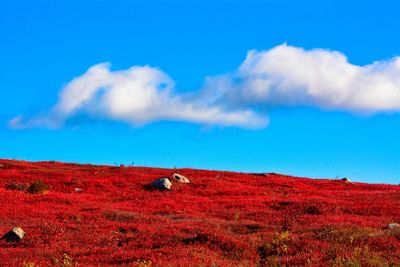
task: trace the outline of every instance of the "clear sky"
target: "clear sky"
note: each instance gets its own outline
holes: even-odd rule
[[[167,167],[187,167],[256,172],[274,172],[318,178],[348,177],[353,180],[377,183],[400,183],[400,58],[400,3],[396,1],[182,1],[175,0],[155,1],[80,1],[76,0],[43,1],[6,1],[0,1],[0,157],[33,160],[54,160],[89,163],[128,164]]]

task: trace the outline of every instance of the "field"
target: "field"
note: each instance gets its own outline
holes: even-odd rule
[[[112,265],[135,266],[349,266],[400,266],[400,229],[384,229],[388,223],[400,222],[400,185],[376,185],[324,179],[311,179],[274,174],[256,174],[186,169],[170,169],[116,166],[100,166],[53,162],[35,162],[0,160],[0,235],[4,234],[14,227],[21,227],[27,234],[20,242],[0,241],[0,266],[108,266]],[[183,174],[191,180],[190,185],[173,182],[172,191],[154,190],[148,186],[154,179],[164,176],[170,177],[175,172]],[[50,187],[40,191],[33,191],[27,187],[38,179]]]

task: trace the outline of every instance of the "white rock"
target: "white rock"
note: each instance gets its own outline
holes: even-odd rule
[[[77,193],[82,192],[83,189],[81,188],[74,188],[74,191]]]
[[[171,190],[172,185],[171,181],[167,178],[160,178],[154,181],[153,181],[151,185],[156,188],[167,190]]]
[[[8,242],[18,242],[22,240],[24,238],[25,234],[25,233],[21,228],[17,227],[15,228],[14,228],[1,237],[1,239],[5,239]]]
[[[177,182],[184,183],[190,183],[190,180],[186,177],[182,175],[175,173],[174,175],[173,173],[173,177]]]
[[[396,223],[389,223],[386,227],[386,228],[391,230],[394,229],[400,229],[400,224]]]

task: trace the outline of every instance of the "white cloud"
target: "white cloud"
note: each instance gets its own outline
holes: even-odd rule
[[[81,113],[86,116],[120,121],[135,125],[140,125],[160,120],[181,121],[210,125],[234,126],[248,128],[265,127],[269,122],[266,114],[260,114],[255,111],[269,109],[279,106],[289,107],[298,106],[311,106],[326,110],[340,110],[355,113],[363,113],[396,112],[400,111],[400,57],[374,62],[368,65],[360,66],[349,63],[345,55],[339,52],[322,49],[305,50],[301,48],[284,44],[266,51],[250,51],[244,61],[235,72],[207,78],[203,89],[191,94],[174,94],[174,83],[168,75],[158,69],[147,66],[135,66],[126,70],[111,71],[108,64],[93,65],[87,72],[71,81],[62,89],[58,103],[47,113],[26,119],[21,116],[14,117],[8,124],[13,128],[50,127],[59,128],[70,118]]]
[[[247,106],[262,105],[267,107],[282,106],[312,106],[327,110],[341,110],[359,113],[391,112],[400,110],[400,57],[395,57],[386,61],[378,61],[368,65],[360,66],[349,63],[345,55],[339,52],[320,49],[306,50],[284,44],[267,51],[250,51],[236,73],[210,79],[206,87],[205,95],[216,102],[220,101],[237,106]]]
[[[27,128],[40,127],[59,128],[70,118],[78,114],[82,114],[92,117],[103,118],[125,122],[134,125],[141,125],[152,122],[162,120],[183,121],[214,125],[233,126],[252,128],[262,127],[267,123],[266,119],[260,117],[250,110],[239,109],[233,110],[226,110],[218,106],[202,101],[191,100],[185,95],[177,95],[173,93],[174,83],[165,73],[158,69],[147,66],[135,66],[126,70],[116,71],[110,71],[109,64],[103,63],[91,67],[87,72],[68,83],[61,92],[58,103],[48,112],[44,115],[39,115],[26,119],[19,115],[9,122],[9,126],[13,128]]]

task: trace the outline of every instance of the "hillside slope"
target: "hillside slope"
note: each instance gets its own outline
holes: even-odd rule
[[[85,165],[51,162],[33,162],[0,160],[0,235],[4,234],[14,227],[21,227],[27,234],[20,243],[10,243],[0,239],[0,266],[102,266],[115,265],[138,266],[277,266],[281,265],[334,266],[400,266],[400,231],[383,229],[390,222],[400,222],[400,186],[390,185],[375,185],[346,182],[339,180],[318,180],[274,174],[252,174],[188,169],[171,169]],[[171,191],[152,190],[147,185],[155,179],[164,176],[170,177],[175,171],[191,179],[191,184],[174,183]],[[25,188],[38,179],[51,186],[47,194],[30,194]]]

